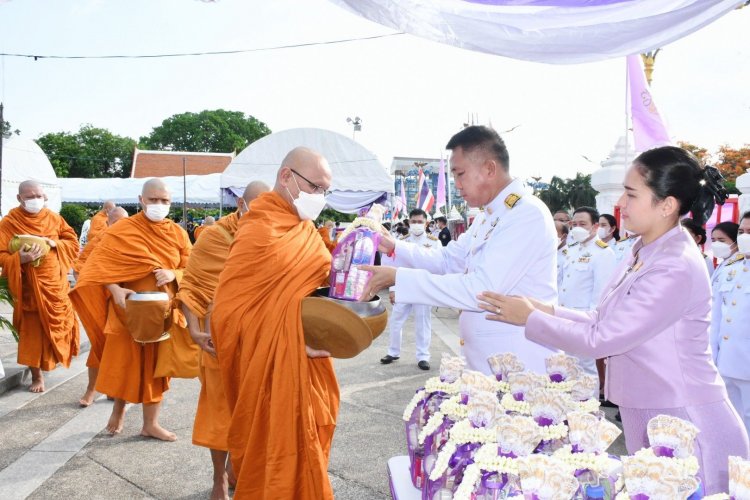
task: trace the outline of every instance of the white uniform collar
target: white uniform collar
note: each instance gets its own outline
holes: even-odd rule
[[[516,179],[512,179],[510,183],[489,203],[483,207],[487,216],[496,216],[503,212],[508,210],[504,202],[509,195],[513,193],[520,195],[524,193],[524,191],[522,183]]]

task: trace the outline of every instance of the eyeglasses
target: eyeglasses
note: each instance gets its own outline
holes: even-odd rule
[[[308,183],[311,189],[313,189],[313,194],[322,194],[327,197],[330,193],[330,190],[327,190],[311,181],[297,172],[293,169],[289,169],[293,172],[292,173],[298,176]]]

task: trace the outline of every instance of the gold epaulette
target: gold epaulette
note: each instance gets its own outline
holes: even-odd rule
[[[605,242],[601,240],[596,240],[596,245],[603,249],[605,249],[609,247],[609,245]]]
[[[429,234],[428,233],[427,238],[434,241],[438,241],[438,238],[431,234]]]
[[[745,255],[741,253],[738,253],[726,263],[725,266],[728,266],[745,259]]]
[[[509,209],[512,209],[522,197],[521,195],[514,193],[512,193],[508,195],[504,201],[505,206]]]

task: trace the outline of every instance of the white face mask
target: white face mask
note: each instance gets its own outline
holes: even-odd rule
[[[716,242],[712,242],[711,249],[714,257],[724,259],[728,258],[731,254],[731,246],[726,243],[718,241],[714,241]]]
[[[160,222],[168,215],[170,208],[170,204],[147,204],[145,210],[145,214],[148,219],[154,222]]]
[[[603,240],[611,235],[610,231],[606,228],[601,227],[597,230],[597,234],[598,238]]]
[[[588,239],[591,235],[589,231],[582,227],[575,227],[570,230],[569,237],[575,242],[581,243]]]
[[[739,234],[737,238],[738,252],[745,254],[750,254],[750,233],[746,233],[744,234]]]
[[[40,212],[43,207],[44,209],[45,201],[43,198],[33,198],[24,201],[23,206],[26,211],[32,214],[36,214]]]
[[[326,204],[325,196],[322,194],[313,194],[302,191],[297,183],[295,174],[292,175],[299,190],[299,194],[297,198],[293,200],[293,204],[297,210],[299,216],[301,220],[313,220],[318,218]],[[288,192],[293,199],[291,192],[287,189]]]
[[[413,223],[415,224],[410,224],[410,228],[409,229],[411,234],[415,236],[419,236],[425,233],[425,224],[423,223]]]

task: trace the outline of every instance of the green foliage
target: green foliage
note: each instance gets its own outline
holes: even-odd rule
[[[565,179],[555,176],[552,178],[548,188],[539,191],[538,196],[548,207],[552,213],[558,210],[567,210],[574,209],[584,206],[596,207],[596,201],[595,199],[597,192],[591,185],[591,175],[585,175],[581,173],[577,173],[575,179]]]
[[[228,153],[245,149],[251,143],[271,133],[267,125],[250,115],[245,116],[243,112],[219,110],[205,110],[198,113],[189,112],[178,114],[164,120],[160,126],[155,127],[149,135],[140,138],[140,148],[158,150],[170,149],[180,151],[211,152],[223,152]]]
[[[2,124],[2,128],[1,132],[3,137],[8,138],[12,135],[14,134],[16,135],[20,135],[20,130],[17,129],[13,130],[11,124],[7,121],[3,120]]]
[[[356,214],[347,214],[339,212],[331,208],[325,208],[321,213],[317,220],[315,221],[316,225],[323,223],[327,220],[331,220],[335,222],[352,222],[356,218]]]
[[[128,177],[131,171],[133,155],[136,144],[135,140],[113,134],[107,130],[87,124],[82,126],[78,132],[74,133],[62,132],[46,134],[35,140],[49,158],[57,175],[63,177],[102,178],[113,177]]]
[[[60,214],[71,227],[75,230],[76,234],[80,236],[83,223],[89,218],[87,210],[84,206],[77,204],[72,204],[65,203],[60,210]]]
[[[5,303],[13,306],[13,299],[9,289],[7,277],[3,276],[0,279],[0,303]],[[0,328],[5,328],[9,330],[12,334],[15,340],[18,341],[19,339],[18,334],[14,327],[12,323],[5,318],[0,315]]]

